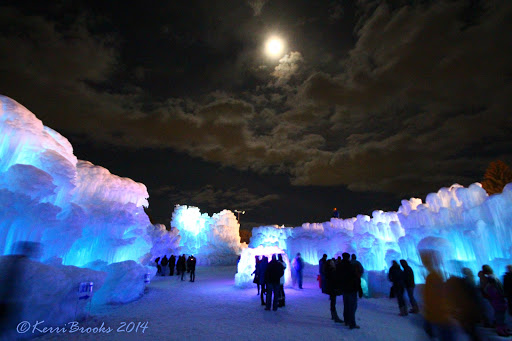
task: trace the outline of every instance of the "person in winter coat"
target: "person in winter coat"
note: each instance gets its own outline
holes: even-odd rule
[[[255,269],[251,275],[253,274],[255,275],[254,278],[253,283],[256,283],[257,285],[257,295],[260,295],[260,285],[259,274],[259,270],[261,259],[260,261],[259,256],[255,256]]]
[[[336,262],[334,258],[326,261],[324,265],[325,283],[325,293],[329,295],[330,303],[331,320],[337,323],[343,323],[344,321],[338,317],[336,306],[336,302],[337,296],[340,296],[342,294],[341,289],[341,284],[337,275],[336,270]]]
[[[179,263],[178,269],[181,274],[181,281],[185,280],[184,279],[184,275],[186,271],[186,257],[184,253],[183,255],[179,257],[178,261],[178,265]]]
[[[301,257],[301,253],[297,253],[297,255],[294,260],[294,268],[296,276],[297,277],[295,277],[298,282],[299,289],[303,289],[303,276],[304,262]]]
[[[450,340],[455,340],[452,320],[450,314],[451,307],[450,298],[447,288],[442,275],[439,269],[439,265],[441,261],[439,252],[430,250],[420,250],[420,256],[423,264],[428,272],[423,290],[423,310],[425,322],[424,323],[424,330],[430,338],[438,337],[441,341]]]
[[[503,285],[505,297],[507,298],[509,315],[511,315],[512,317],[512,265],[508,265],[507,267],[507,271],[504,276],[503,281]]]
[[[501,336],[508,336],[511,334],[507,327],[505,323],[505,316],[507,308],[507,303],[505,297],[503,286],[499,280],[494,274],[492,268],[488,265],[482,265],[482,271],[485,277],[485,281],[482,286],[484,297],[488,299],[494,311],[495,326],[497,334]]]
[[[284,274],[284,269],[281,263],[278,262],[276,255],[272,255],[272,260],[268,264],[265,274],[266,292],[267,290],[266,302],[266,306],[265,310],[270,310],[271,306],[275,312],[278,308],[278,304],[280,287],[280,279]],[[273,301],[271,300],[273,296]]]
[[[165,254],[161,261],[162,271],[162,276],[166,276],[165,275],[167,271],[168,261],[168,259]]]
[[[358,277],[359,288],[358,291],[359,298],[362,298],[363,296],[363,292],[361,284],[361,279],[364,273],[364,269],[362,265],[357,259],[356,255],[352,253],[351,258],[351,262],[355,269]]]
[[[388,278],[393,284],[394,294],[397,299],[400,312],[399,316],[404,316],[408,315],[407,308],[405,304],[404,297],[404,275],[402,270],[397,262],[393,259],[392,264],[388,274]]]
[[[400,263],[403,269],[404,283],[404,287],[409,299],[411,306],[412,306],[408,313],[418,313],[419,311],[418,305],[416,299],[415,301],[414,292],[415,284],[414,273],[412,269],[408,264],[406,260],[402,259],[401,258]]]
[[[191,263],[190,263],[191,261],[191,257],[193,256],[189,256],[186,261],[186,269],[187,273],[190,273],[191,267],[190,269]]]
[[[191,255],[189,259],[190,278],[190,282],[194,282],[195,280],[195,275],[196,263],[197,259],[193,256]]]
[[[178,255],[178,257],[176,261],[176,275],[179,276],[181,272],[180,273],[181,261],[181,255]]]
[[[169,266],[170,276],[172,276],[174,275],[174,271],[176,263],[176,257],[173,255],[172,254],[169,258]]]
[[[320,284],[322,293],[326,293],[325,288],[326,284],[325,269],[325,265],[327,261],[327,255],[325,254],[324,253],[322,257],[319,261],[319,268]]]
[[[350,253],[343,253],[341,262],[338,263],[336,267],[336,276],[340,284],[341,291],[343,295],[344,309],[344,316],[345,324],[349,326],[352,330],[361,328],[356,324],[355,315],[357,308],[357,296],[360,285],[358,284],[360,279],[357,274],[354,266],[350,261]]]
[[[162,273],[162,269],[160,263],[159,265],[160,257],[158,257],[155,259],[155,263],[157,268],[157,274],[161,274]]]
[[[462,271],[463,276],[461,277],[452,276],[446,281],[447,287],[447,295],[451,302],[453,302],[450,306],[452,315],[459,324],[465,333],[469,335],[471,341],[479,341],[483,340],[476,327],[480,321],[482,308],[480,295],[475,283],[473,272],[468,268],[463,268]]]
[[[266,305],[265,301],[263,297],[266,293],[266,289],[265,274],[267,269],[268,263],[268,259],[266,256],[262,256],[262,259],[260,263],[259,270],[259,281],[261,288],[260,295],[261,301],[261,305]]]
[[[283,259],[282,254],[279,254],[278,257],[278,262],[282,265],[283,269],[283,274],[280,279],[280,285],[279,298],[279,302],[278,306],[280,307],[284,307],[285,305],[285,294],[284,290],[285,276],[286,264]]]

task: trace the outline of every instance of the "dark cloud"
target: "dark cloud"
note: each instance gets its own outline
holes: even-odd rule
[[[28,13],[7,7],[0,8],[0,61],[0,92],[27,106],[47,125],[65,134],[84,135],[93,140],[126,148],[169,148],[219,165],[266,174],[285,174],[297,186],[345,186],[355,191],[382,191],[398,193],[433,191],[456,182],[466,185],[479,179],[488,162],[497,158],[511,160],[511,80],[512,2],[490,1],[473,8],[465,1],[414,2],[408,1],[358,1],[359,11],[347,2],[276,1],[224,2],[216,4],[201,1],[198,7],[170,4],[156,8],[154,20],[142,19],[138,26],[133,23],[138,7],[113,16],[115,8],[102,8],[107,18],[91,17],[90,12],[70,17],[63,26],[61,17]],[[179,190],[174,199],[189,197],[199,205],[223,202],[232,206],[243,205],[247,208],[275,201],[277,197],[203,186],[199,191]],[[262,58],[261,47],[266,34],[277,30],[288,39],[289,51],[276,65]],[[163,195],[163,189],[152,193]]]
[[[345,72],[334,75],[319,72],[310,76],[302,86],[299,94],[316,102],[341,107],[340,112],[332,117],[335,128],[346,141],[340,140],[340,149],[332,155],[326,154],[298,169],[296,181],[300,183],[345,183],[355,190],[381,189],[388,191],[417,188],[446,184],[452,181],[468,182],[478,180],[461,176],[468,168],[476,173],[495,157],[511,158],[509,153],[489,153],[493,148],[503,151],[503,144],[510,146],[510,139],[506,138],[512,123],[506,111],[510,104],[511,85],[510,81],[511,67],[507,61],[512,58],[510,21],[505,19],[512,11],[512,5],[504,1],[490,2],[469,28],[463,14],[466,9],[465,2],[435,2],[428,6],[398,6],[393,8],[385,3],[375,6],[375,2],[368,5],[371,11],[360,24],[357,43],[344,62]],[[470,148],[476,157],[471,160],[462,152]],[[487,149],[475,148],[482,140],[486,140]]]
[[[178,204],[186,203],[190,205],[201,207],[218,208],[219,211],[224,208],[228,208],[232,210],[238,209],[248,211],[265,208],[268,203],[279,199],[279,195],[275,194],[269,194],[262,196],[252,193],[246,188],[231,188],[225,189],[217,188],[212,185],[207,185],[201,188],[187,191],[181,190],[177,190],[171,187],[165,187],[158,190],[161,193],[168,192],[168,196],[171,202]],[[210,215],[218,212],[209,212]]]
[[[268,0],[248,0],[247,2],[254,12],[255,17],[256,16],[260,15],[263,7]]]

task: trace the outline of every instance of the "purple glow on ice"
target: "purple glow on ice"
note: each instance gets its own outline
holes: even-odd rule
[[[275,246],[259,246],[255,248],[247,248],[243,250],[238,265],[238,271],[235,277],[235,285],[239,287],[246,287],[253,286],[254,275],[251,274],[255,271],[256,262],[255,258],[257,255],[261,259],[262,256],[266,256],[270,262],[273,254],[283,254],[283,259],[286,265],[285,274],[285,285],[288,286],[292,283],[290,262],[286,253],[281,249]]]

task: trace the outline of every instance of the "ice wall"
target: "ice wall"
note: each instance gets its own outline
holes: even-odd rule
[[[183,254],[196,256],[198,264],[234,264],[241,251],[247,244],[240,244],[239,227],[240,227],[234,213],[228,210],[224,210],[211,216],[205,213],[201,214],[199,208],[185,205],[176,205],[172,215],[171,228],[179,230],[180,238],[179,245]]]
[[[142,297],[145,291],[145,284],[144,280],[146,273],[153,277],[156,273],[156,267],[152,267],[144,266],[133,261],[126,261],[114,263],[108,265],[104,262],[100,261],[87,264],[87,268],[105,273],[107,275],[101,288],[96,289],[94,293],[94,304],[122,304],[130,302]]]
[[[383,272],[389,268],[391,260],[406,259],[415,271],[417,281],[421,283],[423,279],[423,269],[418,252],[423,249],[438,250],[443,256],[443,268],[446,274],[459,274],[461,267],[470,267],[476,274],[483,264],[490,264],[497,274],[501,274],[506,264],[512,263],[512,184],[507,185],[501,194],[489,196],[478,182],[466,188],[456,184],[448,188],[442,188],[436,193],[429,194],[424,202],[420,199],[403,200],[397,212],[374,211],[371,217],[363,215],[348,219],[335,219],[322,223],[306,223],[296,228],[272,226],[254,227],[249,247],[254,248],[261,246],[275,246],[286,251],[290,258],[300,251],[306,263],[317,264],[323,253],[335,258],[343,252],[355,253],[367,271]]]
[[[283,250],[276,246],[262,246],[262,245],[255,248],[245,248],[242,252],[237,267],[237,273],[235,276],[235,286],[243,288],[254,286],[253,280],[255,275],[252,273],[255,271],[256,263],[255,257],[258,256],[260,260],[262,256],[266,256],[270,262],[272,258],[272,255],[282,254],[286,267],[284,275],[285,277],[285,286],[289,286],[292,284],[291,265],[287,255]]]
[[[77,159],[69,142],[57,132],[45,126],[32,113],[12,99],[0,95],[0,255],[8,254],[16,241],[39,241],[43,246],[42,261],[60,257],[65,265],[81,266],[100,259],[108,264],[130,260],[147,263],[153,258],[168,253],[195,254],[200,264],[233,264],[245,245],[240,243],[238,223],[234,214],[227,210],[210,216],[195,207],[177,206],[173,214],[171,231],[167,231],[161,226],[151,226],[143,208],[147,203],[148,194],[145,185],[112,174],[104,168]],[[374,211],[371,217],[363,215],[348,219],[334,219],[321,223],[307,223],[295,228],[265,226],[253,229],[250,248],[274,246],[285,251],[290,258],[300,251],[306,262],[315,265],[323,253],[336,257],[343,252],[355,253],[368,271],[380,272],[386,271],[392,259],[405,258],[416,271],[417,280],[422,281],[419,249],[439,250],[444,257],[443,267],[447,273],[456,273],[464,265],[476,272],[482,264],[491,264],[499,274],[512,257],[512,185],[505,187],[503,193],[489,197],[478,183],[465,188],[457,184],[429,194],[424,202],[419,199],[404,200],[397,212]]]
[[[53,257],[63,258],[64,264],[80,266],[98,259],[111,263],[129,260],[138,261],[151,250],[152,242],[147,233],[149,220],[142,207],[147,204],[148,193],[145,186],[130,179],[115,176],[106,169],[75,158],[71,144],[62,135],[47,127],[29,111],[14,100],[0,95],[0,255],[9,254],[13,245],[18,241],[29,241],[40,242],[43,246],[43,260]]]
[[[180,232],[176,227],[167,232],[165,225],[159,224],[148,226],[148,232],[153,242],[153,246],[151,250],[146,259],[141,262],[142,264],[146,264],[151,266],[155,266],[154,260],[158,257],[163,258],[164,254],[169,258],[171,254],[176,256],[181,254],[181,249],[179,245],[181,239]]]
[[[43,249],[42,261],[58,257],[67,265],[84,266],[98,260],[111,264],[131,260],[147,264],[159,256],[182,253],[195,254],[200,264],[234,264],[244,245],[240,244],[239,225],[234,214],[227,210],[212,215],[202,214],[197,207],[177,206],[173,214],[172,231],[167,231],[163,225],[151,225],[142,207],[148,205],[148,194],[145,186],[132,180],[111,174],[107,169],[75,158],[71,144],[62,135],[45,126],[31,112],[15,101],[0,95],[0,255],[9,254],[13,245],[18,241],[30,241],[42,243]]]
[[[16,340],[32,338],[39,333],[16,333],[16,326],[22,321],[27,321],[33,325],[37,321],[45,321],[44,326],[51,327],[62,326],[70,321],[81,320],[87,314],[90,300],[78,300],[78,289],[81,282],[93,282],[94,292],[101,291],[108,273],[70,266],[64,266],[58,262],[51,264],[44,264],[24,256],[8,255],[10,256],[0,256],[0,299],[3,303],[7,303],[7,311],[1,311],[9,314],[3,326],[5,334],[0,334],[0,340]]]

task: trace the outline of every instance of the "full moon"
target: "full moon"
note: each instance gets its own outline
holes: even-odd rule
[[[277,37],[272,37],[267,40],[265,47],[265,51],[268,57],[275,58],[282,56],[284,49],[284,44],[283,40]]]

